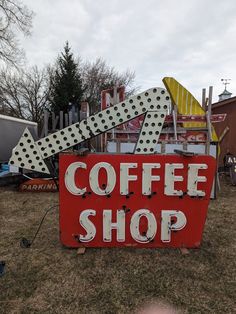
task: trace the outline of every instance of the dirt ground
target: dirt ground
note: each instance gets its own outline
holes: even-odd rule
[[[211,201],[201,249],[190,250],[190,254],[182,255],[178,249],[88,249],[84,255],[78,255],[76,250],[63,248],[60,244],[58,237],[58,210],[52,210],[48,215],[36,240],[32,247],[28,249],[23,249],[18,245],[22,236],[32,237],[45,210],[48,206],[58,203],[58,193],[20,193],[12,188],[0,188],[0,260],[6,260],[6,270],[4,276],[0,277],[0,313],[137,313],[137,309],[143,304],[154,301],[163,301],[174,306],[181,313],[236,313],[236,290],[235,281],[236,275],[235,266],[236,254],[235,245],[236,225],[235,221],[236,205],[236,188],[225,182],[222,186],[222,190],[217,200]]]

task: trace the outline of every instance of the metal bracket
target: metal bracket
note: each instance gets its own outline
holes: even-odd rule
[[[177,154],[182,155],[180,156],[190,157],[198,155],[197,153],[187,151],[175,149],[174,152]]]

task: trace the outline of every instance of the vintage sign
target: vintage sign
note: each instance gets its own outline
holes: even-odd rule
[[[58,191],[56,183],[53,179],[41,178],[33,178],[31,179],[26,181],[20,184],[19,189],[19,191],[24,192],[56,192]]]
[[[226,154],[224,158],[225,166],[229,168],[230,177],[232,185],[236,185],[236,157],[233,155],[229,153],[227,154]]]
[[[125,87],[123,86],[119,86],[121,87],[116,87],[107,89],[102,91],[101,94],[101,109],[103,110],[125,100]]]
[[[176,155],[146,155],[140,154],[136,155],[128,154],[113,155],[103,154],[90,154],[86,156],[78,156],[71,154],[60,154],[60,240],[66,247],[120,247],[124,246],[145,247],[198,247],[201,242],[216,164],[215,158],[208,156],[194,156],[188,157]]]

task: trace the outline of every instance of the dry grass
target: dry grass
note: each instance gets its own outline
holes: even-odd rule
[[[0,313],[123,313],[132,312],[145,302],[152,300],[162,300],[173,305],[184,313],[235,313],[235,240],[236,188],[226,183],[218,200],[211,202],[202,247],[198,250],[191,250],[189,255],[182,255],[179,250],[163,249],[88,249],[84,255],[77,255],[76,250],[72,250],[61,247],[58,237],[58,212],[54,210],[48,216],[37,239],[32,248],[28,249],[19,248],[19,241],[22,236],[31,238],[46,207],[58,201],[58,195],[53,193],[45,194],[20,193],[9,189],[0,189],[0,260],[6,260],[6,274],[0,278]]]

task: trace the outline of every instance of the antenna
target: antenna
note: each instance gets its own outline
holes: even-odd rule
[[[225,84],[225,91],[227,86],[227,85],[231,83],[228,81],[231,81],[231,79],[226,79],[222,78],[221,80],[223,84],[224,86]]]

